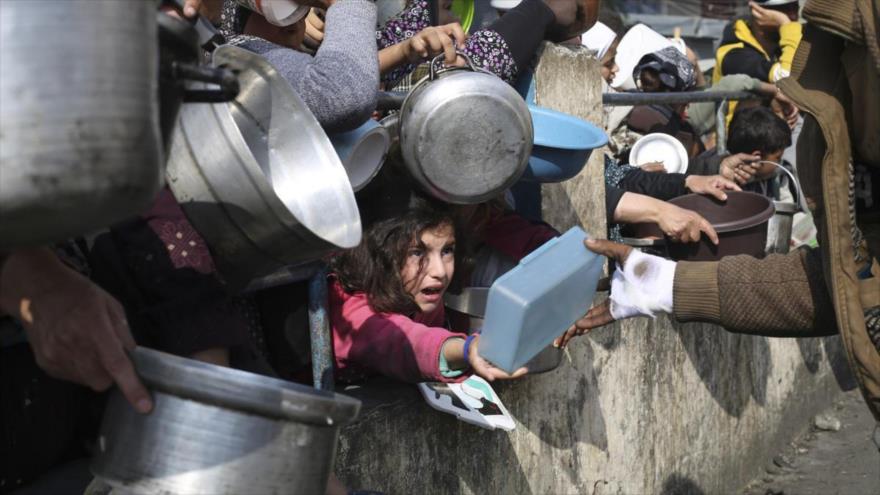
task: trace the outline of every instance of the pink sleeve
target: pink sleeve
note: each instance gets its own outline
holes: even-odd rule
[[[454,337],[465,338],[463,334],[454,333],[442,328],[418,323],[403,315],[378,313],[371,309],[364,294],[346,294],[338,282],[331,280],[329,289],[330,295],[330,311],[336,366],[343,375],[346,369],[358,368],[408,382],[431,381],[455,381],[441,375],[439,369],[439,359],[442,346],[447,339]]]
[[[491,219],[484,229],[483,238],[486,245],[518,261],[539,247],[552,238],[559,236],[558,232],[547,224],[532,222],[515,213],[508,212]]]

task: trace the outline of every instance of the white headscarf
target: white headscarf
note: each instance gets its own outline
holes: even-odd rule
[[[494,9],[505,11],[513,9],[521,3],[521,0],[491,0],[490,4]]]
[[[601,59],[607,52],[616,38],[615,32],[601,22],[596,22],[594,26],[584,33],[581,37],[581,44],[591,50],[597,52],[597,58]]]

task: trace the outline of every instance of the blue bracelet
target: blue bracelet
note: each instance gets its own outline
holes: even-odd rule
[[[476,333],[468,336],[465,340],[463,348],[463,353],[465,362],[469,363],[469,354],[470,346],[473,341],[477,336]]]

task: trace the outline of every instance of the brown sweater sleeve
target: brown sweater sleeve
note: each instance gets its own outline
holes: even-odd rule
[[[731,332],[780,337],[815,337],[837,333],[833,307],[824,279],[819,249],[803,249],[784,255],[771,255],[761,260],[746,255],[726,257],[719,262],[681,262],[677,264],[674,282],[674,317],[680,321],[701,321],[719,324]]]

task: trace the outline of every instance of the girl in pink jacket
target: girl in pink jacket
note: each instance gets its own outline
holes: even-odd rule
[[[477,354],[479,336],[451,331],[444,311],[443,296],[454,276],[457,256],[456,241],[461,239],[455,219],[447,208],[421,199],[403,213],[374,223],[365,232],[360,246],[333,260],[330,287],[330,320],[333,337],[337,373],[341,380],[350,381],[373,374],[380,374],[408,382],[437,381],[459,381],[472,371],[488,380],[518,377],[526,371],[522,370],[510,375],[492,366]]]

